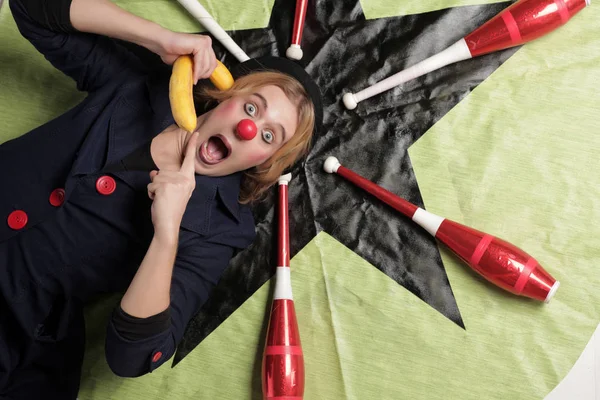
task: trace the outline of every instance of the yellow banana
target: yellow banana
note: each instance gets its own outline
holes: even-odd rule
[[[174,119],[178,126],[190,132],[194,131],[197,124],[197,120],[193,98],[193,61],[191,56],[184,55],[177,58],[173,65],[172,73],[169,86],[169,99],[172,112]]]
[[[234,82],[234,80],[231,74],[224,64],[217,60],[217,66],[211,74],[210,79],[213,84],[217,89],[222,90],[226,90],[231,88]]]
[[[177,58],[173,65],[172,74],[170,79],[169,94],[170,103],[174,119],[178,126],[190,132],[194,131],[196,127],[197,121],[193,98],[193,60],[191,56],[184,55]],[[210,77],[211,82],[220,90],[227,90],[233,85],[234,81],[231,74],[224,64],[217,60],[217,66]]]

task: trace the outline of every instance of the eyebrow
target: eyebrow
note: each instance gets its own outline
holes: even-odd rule
[[[252,94],[260,99],[265,110],[268,109],[268,105],[267,101],[265,97],[259,93],[254,93]],[[278,125],[280,128],[281,129],[283,138],[282,137],[282,142],[285,142],[286,136],[286,131],[282,124],[280,122]]]

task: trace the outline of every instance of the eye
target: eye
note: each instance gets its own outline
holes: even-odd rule
[[[274,134],[270,131],[266,130],[268,131],[263,131],[262,136],[264,141],[270,144],[271,143],[273,142],[274,138]]]
[[[245,110],[248,115],[253,116],[254,116],[257,110],[255,105],[251,103],[246,103],[245,106]]]

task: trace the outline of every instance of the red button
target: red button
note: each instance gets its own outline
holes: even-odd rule
[[[57,207],[61,206],[64,202],[65,193],[64,189],[60,188],[59,188],[52,191],[49,198],[49,201],[51,205]]]
[[[159,352],[155,353],[152,359],[153,362],[155,362],[159,361],[162,356],[162,352]]]
[[[116,184],[115,180],[111,177],[106,175],[98,178],[96,182],[96,188],[99,193],[103,195],[108,195],[112,194],[115,190],[116,188]]]
[[[24,211],[20,210],[15,210],[9,214],[8,219],[7,221],[10,228],[14,230],[19,230],[25,227],[28,221],[28,217],[26,213]]]

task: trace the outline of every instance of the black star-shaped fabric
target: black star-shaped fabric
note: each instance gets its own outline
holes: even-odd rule
[[[364,101],[352,112],[344,108],[340,97],[347,91],[355,92],[418,62],[444,49],[479,26],[505,8],[509,3],[463,7],[410,16],[365,20],[359,0],[317,0],[309,3],[302,45],[305,54],[301,63],[321,87],[324,101],[324,128],[314,139],[312,148],[305,162],[295,167],[289,193],[291,252],[293,256],[321,231],[328,233],[458,325],[464,326],[434,239],[407,219],[339,177],[326,174],[321,167],[327,155],[336,155],[342,164],[393,192],[422,207],[423,203],[407,149],[436,122],[514,53],[515,48],[448,66],[380,95]],[[273,275],[276,265],[277,203],[274,189],[271,196],[254,208],[258,237],[251,247],[236,255],[210,299],[190,323],[176,354],[174,364],[180,361],[229,316]],[[251,58],[269,54],[283,56],[290,42],[295,6],[294,0],[275,0],[269,27],[230,33]],[[216,44],[227,65],[232,66],[238,62]]]

